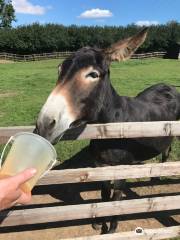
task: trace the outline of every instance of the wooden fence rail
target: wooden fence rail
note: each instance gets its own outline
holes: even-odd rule
[[[46,53],[36,54],[22,55],[18,54],[8,53],[2,52],[4,53],[0,53],[0,59],[13,61],[22,62],[35,61],[51,59],[63,59],[71,55],[74,52],[58,52]]]
[[[160,122],[129,122],[119,123],[97,124],[87,124],[86,126],[67,131],[62,140],[68,140],[97,139],[120,138],[129,138],[152,137],[157,137],[176,136],[180,136],[180,121],[162,121]],[[35,126],[21,126],[19,127],[0,127],[0,144],[5,143],[9,137],[17,133],[18,132],[23,131],[32,132]]]
[[[60,239],[63,240],[110,240],[108,239],[113,240],[160,240],[170,238],[174,238],[179,236],[180,230],[180,226],[173,226],[175,227],[171,227],[152,229],[144,229],[143,232],[138,234],[134,231],[129,232],[113,233],[115,234],[101,235],[90,236],[84,237],[72,238]]]
[[[0,55],[0,59],[6,60],[17,61],[17,62],[36,61],[50,59],[54,59],[58,58],[59,59],[63,59],[71,55],[74,52],[70,52],[66,51],[68,52],[58,52],[46,53],[36,54],[24,55],[16,54],[1,52]],[[166,54],[166,52],[150,52],[152,53],[135,54],[130,58],[135,59],[153,58],[163,58]]]
[[[151,177],[174,176],[180,176],[180,161],[176,162],[156,163],[151,164],[139,165],[125,165],[105,167],[93,168],[70,169],[62,170],[53,170],[51,171],[39,181],[38,185],[61,184],[69,183],[90,182],[110,180],[131,179],[137,178]]]
[[[178,196],[173,196],[159,197],[138,199],[107,202],[87,204],[75,205],[62,206],[41,208],[25,209],[21,210],[7,211],[1,211],[0,216],[1,227],[13,226],[40,223],[63,221],[82,219],[86,219],[93,218],[119,215],[141,213],[146,213],[160,211],[174,210],[179,209],[180,205],[180,195],[176,195]]]
[[[147,53],[137,54],[133,54],[131,58],[134,59],[138,59],[153,58],[164,58],[166,54],[166,52],[150,52],[152,53]]]

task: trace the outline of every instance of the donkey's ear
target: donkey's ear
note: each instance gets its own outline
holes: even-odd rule
[[[112,46],[104,50],[105,55],[107,56],[108,60],[113,61],[120,61],[124,60],[129,59],[132,55],[137,49],[145,40],[147,35],[148,28],[144,28],[144,29],[135,35],[129,38],[122,40],[118,41],[118,42],[111,45]]]

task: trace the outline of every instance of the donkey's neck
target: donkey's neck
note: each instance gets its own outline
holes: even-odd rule
[[[104,99],[103,105],[98,117],[98,122],[104,123],[107,122],[111,122],[122,121],[124,120],[123,113],[125,109],[126,103],[126,97],[120,96],[115,90],[111,84],[110,82],[108,86],[107,85],[106,93]]]

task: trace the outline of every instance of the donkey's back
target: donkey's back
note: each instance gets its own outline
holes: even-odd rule
[[[141,101],[144,101],[152,105],[153,105],[154,111],[158,111],[163,111],[165,116],[159,117],[160,118],[165,118],[163,119],[159,119],[160,120],[178,120],[180,117],[180,94],[176,89],[175,87],[161,83],[162,84],[157,84],[150,87],[146,89],[137,95],[136,98],[137,99]],[[153,119],[153,115],[152,117],[152,121],[156,120],[157,119]],[[158,117],[158,113],[156,112],[157,116],[158,119]],[[155,115],[154,118],[156,118]]]

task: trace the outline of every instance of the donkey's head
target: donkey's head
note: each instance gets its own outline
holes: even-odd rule
[[[73,55],[65,60],[59,67],[59,75],[57,83],[41,110],[36,125],[36,132],[46,138],[53,143],[55,143],[61,134],[69,128],[88,122],[93,122],[97,121],[97,117],[102,107],[103,102],[106,97],[106,89],[109,83],[109,66],[112,60],[113,61],[127,60],[145,40],[147,33],[147,29],[144,29],[136,35],[122,41],[117,42],[107,49],[103,50],[94,48],[86,47],[79,50]]]

